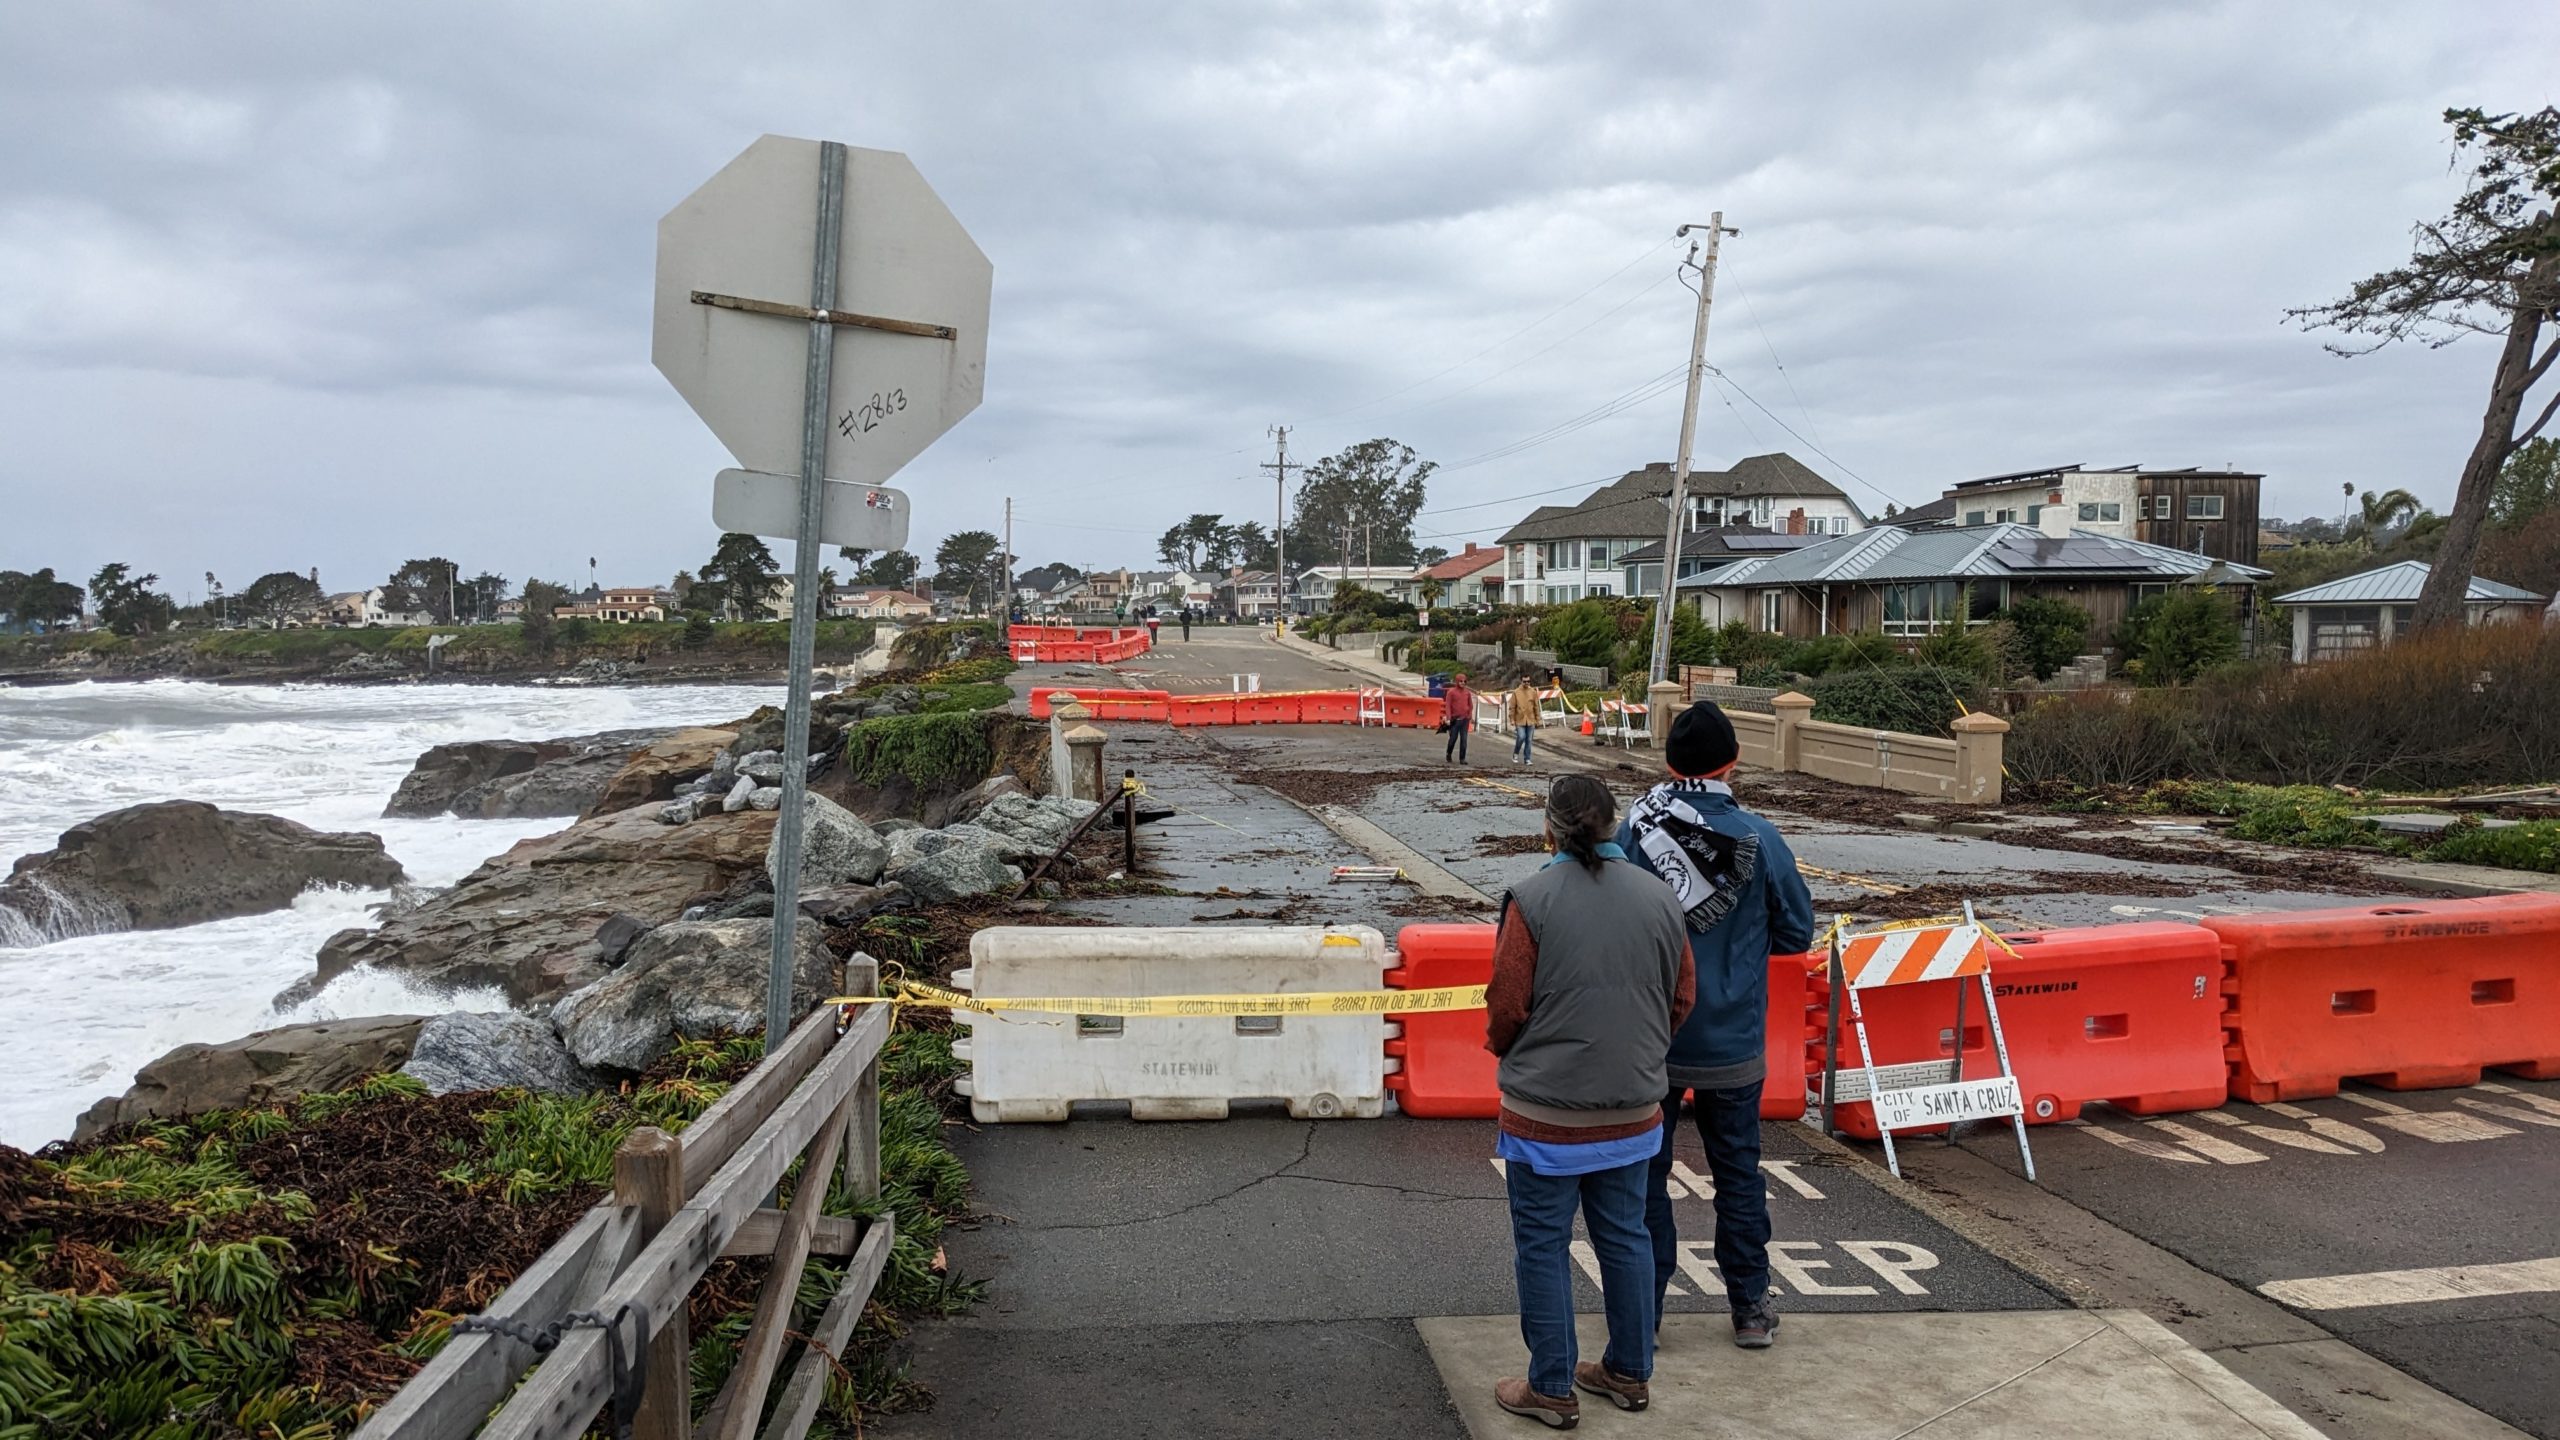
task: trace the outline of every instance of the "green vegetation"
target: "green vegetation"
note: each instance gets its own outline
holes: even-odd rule
[[[1978,677],[1965,671],[1925,665],[1905,664],[1882,668],[1845,669],[1808,683],[1803,691],[1815,701],[1812,719],[1857,727],[1933,736],[1946,734],[1950,724],[1969,708],[1978,708],[1983,699]]]
[[[966,620],[918,625],[903,631],[892,645],[890,656],[891,669],[930,671],[968,659],[1002,658],[1005,647],[1002,626],[995,620]]]
[[[2126,673],[2146,685],[2182,684],[2239,659],[2242,641],[2237,612],[2231,600],[2213,587],[2180,587],[2145,600],[2128,612],[2117,633],[2117,646],[2127,656]]]
[[[2092,618],[2086,611],[2065,601],[2039,596],[2015,598],[2004,615],[2016,638],[2016,659],[2037,680],[2046,680],[2083,652]]]
[[[953,713],[970,713],[1004,708],[1011,701],[1013,692],[1009,686],[999,683],[979,683],[927,689],[921,713],[929,715]]]
[[[989,731],[989,716],[983,712],[951,712],[888,717],[860,722],[845,731],[845,756],[851,775],[860,783],[876,787],[898,777],[920,786],[951,782],[974,782],[989,775],[996,759]]]
[[[2428,860],[2441,862],[2492,866],[2560,874],[2560,821],[2531,821],[2507,828],[2493,829],[2469,825],[2453,826],[2425,853]]]
[[[1607,601],[1588,599],[1557,607],[1538,620],[1531,633],[1536,647],[1554,652],[1562,664],[1610,667],[1621,643],[1640,621],[1632,614],[1622,615],[1620,607]]]
[[[54,1159],[0,1153],[0,1435],[302,1440],[343,1433],[443,1345],[454,1317],[476,1310],[606,1190],[614,1148],[639,1124],[681,1131],[762,1056],[760,1038],[689,1042],[622,1093],[562,1098],[507,1091],[429,1098],[414,1081],[392,1074],[283,1106],[145,1124]],[[908,1028],[893,1035],[882,1057],[883,1197],[858,1208],[831,1173],[828,1213],[894,1213],[899,1231],[887,1270],[851,1353],[865,1357],[830,1387],[817,1434],[857,1434],[860,1414],[912,1396],[892,1354],[901,1316],[956,1311],[978,1291],[932,1268],[943,1224],[964,1202],[967,1175],[943,1141],[940,1106],[956,1069],[946,1033]],[[735,1273],[707,1289],[730,1308],[696,1336],[695,1405],[707,1405],[734,1354],[753,1290]],[[821,1261],[802,1285],[804,1331],[833,1290],[841,1266]]]

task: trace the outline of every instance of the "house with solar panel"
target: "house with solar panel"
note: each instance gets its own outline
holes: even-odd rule
[[[2019,522],[1971,526],[1883,525],[1773,553],[1741,555],[1677,580],[1678,594],[1712,625],[1739,620],[1752,629],[1797,638],[1875,631],[1914,641],[1945,625],[1988,625],[2017,600],[2033,596],[2065,601],[2090,614],[2092,636],[2110,635],[2134,604],[2177,587],[2214,586],[2235,593],[2244,622],[2255,612],[2255,588],[2270,573],[2261,568],[2111,534],[2073,528],[2060,534]]]
[[[2283,607],[2291,627],[2291,655],[2296,662],[2334,659],[2392,643],[2413,621],[2416,603],[2432,570],[2426,561],[2406,560],[2274,597],[2273,604]],[[2533,621],[2543,616],[2545,597],[2519,587],[2476,576],[2469,581],[2465,604],[2466,619],[2471,625]]]

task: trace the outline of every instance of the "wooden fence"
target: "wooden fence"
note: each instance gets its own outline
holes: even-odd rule
[[[878,1060],[893,1018],[887,1005],[864,1006],[840,1034],[834,1009],[819,1009],[678,1137],[647,1126],[631,1134],[614,1156],[614,1189],[483,1311],[458,1323],[451,1341],[357,1431],[357,1440],[575,1440],[609,1405],[637,1440],[796,1440],[808,1431],[840,1354],[886,1266],[895,1231],[891,1217],[859,1221],[821,1215],[830,1175],[838,1170],[857,1203],[880,1195]],[[773,1261],[728,1381],[697,1426],[690,1412],[691,1373],[686,1298],[717,1259],[768,1255]],[[805,1338],[790,1331],[792,1303],[812,1255],[852,1258],[833,1298]],[[792,1339],[802,1341],[769,1423],[760,1426],[772,1381]],[[849,994],[876,993],[876,964],[856,955],[845,978]],[[792,1163],[806,1160],[787,1209],[769,1205]]]

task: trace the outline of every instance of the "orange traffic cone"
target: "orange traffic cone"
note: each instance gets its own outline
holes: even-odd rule
[[[1580,733],[1585,736],[1591,736],[1595,734],[1596,729],[1593,715],[1589,712],[1583,712],[1580,727]]]

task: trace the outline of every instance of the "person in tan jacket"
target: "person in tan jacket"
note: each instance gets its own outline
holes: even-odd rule
[[[1524,765],[1531,763],[1534,733],[1541,719],[1538,692],[1533,683],[1524,680],[1510,690],[1505,700],[1505,719],[1514,734],[1513,749],[1517,763]]]

